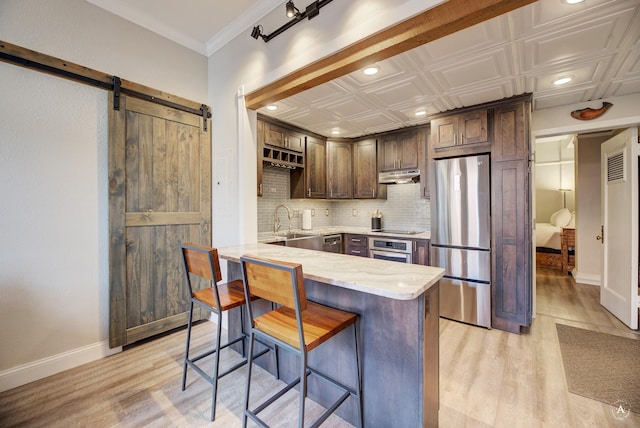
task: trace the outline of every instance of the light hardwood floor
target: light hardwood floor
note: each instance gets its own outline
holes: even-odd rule
[[[613,418],[611,406],[567,392],[555,326],[555,322],[639,339],[640,335],[629,330],[598,304],[598,287],[576,284],[571,276],[563,276],[550,270],[538,270],[537,315],[528,334],[516,335],[496,330],[488,330],[441,319],[440,334],[440,427],[640,427],[640,416],[635,414],[623,421]],[[187,391],[181,392],[180,386],[185,334],[184,330],[135,346],[124,352],[0,394],[0,426],[58,427],[194,427],[203,426],[226,427],[240,426],[245,377],[242,370],[221,380],[216,421],[212,424],[209,420],[211,394],[208,384],[190,372]],[[292,426],[297,414],[297,394],[291,391],[284,402],[268,410],[265,418],[276,426]],[[254,374],[256,397],[267,394],[276,387],[277,381],[262,369],[255,369]],[[201,349],[212,341],[214,332],[213,323],[202,323],[193,330],[196,347]],[[323,426],[346,427],[350,425],[333,415]],[[315,418],[322,409],[309,402],[309,419]],[[402,402],[409,397],[398,397],[398,412],[402,411]],[[227,352],[224,358],[231,360],[237,357]]]

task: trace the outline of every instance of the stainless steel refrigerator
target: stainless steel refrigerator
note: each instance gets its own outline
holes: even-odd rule
[[[491,234],[490,209],[490,155],[480,155],[438,160],[432,161],[431,176],[431,265],[445,268],[445,275],[440,282],[440,316],[488,328],[491,328],[491,253],[490,238]]]

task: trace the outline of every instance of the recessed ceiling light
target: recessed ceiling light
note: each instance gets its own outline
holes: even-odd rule
[[[428,113],[424,110],[420,110],[415,112],[415,116],[421,117],[419,116],[424,116]]]
[[[331,131],[332,135],[339,135],[340,133],[340,131],[336,129],[335,129]]]
[[[364,74],[369,76],[377,74],[379,70],[379,67],[375,66],[371,66],[364,69],[363,72]]]
[[[568,4],[577,4],[582,2],[585,0],[563,0]]]
[[[563,85],[568,83],[573,80],[573,77],[571,76],[565,76],[553,80],[553,84],[556,85]]]
[[[269,110],[273,111],[278,109],[279,108],[275,105],[268,105],[266,106],[267,110]]]

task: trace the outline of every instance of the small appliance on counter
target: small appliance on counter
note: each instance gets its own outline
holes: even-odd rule
[[[302,224],[302,229],[305,230],[311,230],[312,228],[312,214],[310,209],[306,209],[303,211]]]
[[[382,229],[382,214],[377,208],[376,210],[372,212],[371,223],[371,230],[374,231],[381,231]]]

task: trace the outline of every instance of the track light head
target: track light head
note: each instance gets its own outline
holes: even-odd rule
[[[251,33],[251,37],[257,40],[258,38],[258,37],[262,36],[261,27],[261,26],[257,25],[259,26],[254,26]]]
[[[289,0],[286,4],[285,9],[286,7],[286,16],[290,18],[296,17],[296,16],[300,14],[299,10],[296,8],[292,0]]]

